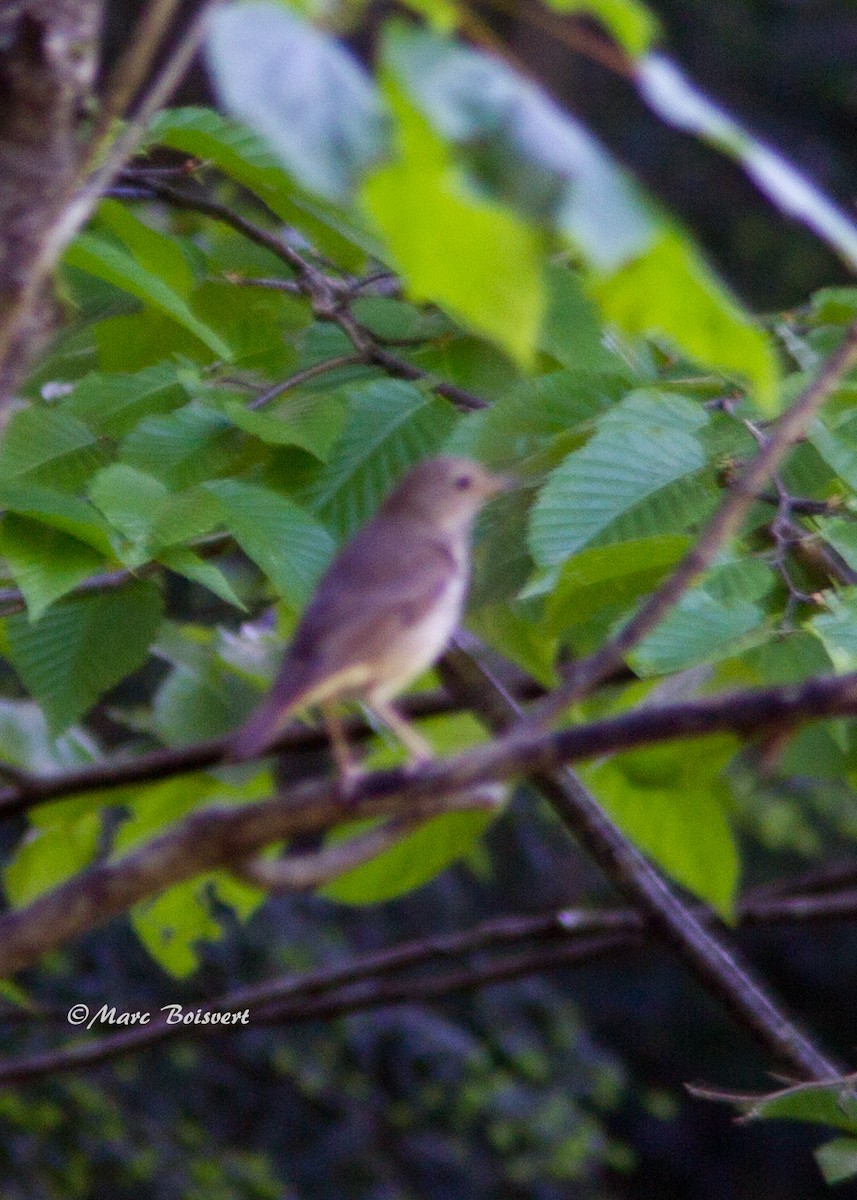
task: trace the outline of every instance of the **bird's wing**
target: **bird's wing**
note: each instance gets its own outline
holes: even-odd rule
[[[373,662],[382,661],[401,631],[421,622],[431,611],[462,567],[455,547],[417,527],[409,529],[399,520],[392,529],[381,515],[364,528],[339,553],[319,585],[298,626],[271,692],[234,739],[229,757],[236,761],[256,755],[270,743],[291,712],[303,702],[312,703],[322,685],[340,679],[343,691],[353,686],[357,692],[370,675]]]
[[[363,529],[336,558],[304,614],[286,658],[297,664],[316,663],[322,676],[336,669],[381,659],[400,630],[421,623],[441,597],[460,568],[455,548],[440,536],[427,534],[421,527],[405,528],[401,520],[389,524],[380,516]]]

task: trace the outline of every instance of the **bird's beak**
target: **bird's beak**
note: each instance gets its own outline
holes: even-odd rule
[[[493,497],[499,494],[514,490],[521,486],[521,480],[515,476],[510,474],[503,474],[495,473],[490,476],[488,482],[486,490],[489,497]]]

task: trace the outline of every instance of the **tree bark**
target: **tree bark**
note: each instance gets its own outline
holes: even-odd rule
[[[80,156],[79,125],[95,81],[104,0],[0,0],[0,407],[6,404],[54,328],[56,306],[49,282],[42,282],[38,267],[48,245],[52,227],[73,186]]]

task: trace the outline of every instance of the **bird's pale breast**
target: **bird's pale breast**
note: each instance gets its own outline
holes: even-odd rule
[[[465,573],[451,574],[442,594],[421,620],[398,632],[395,638],[391,640],[383,659],[375,664],[375,680],[370,691],[370,698],[389,699],[399,693],[436,661],[445,649],[461,618],[467,584]]]

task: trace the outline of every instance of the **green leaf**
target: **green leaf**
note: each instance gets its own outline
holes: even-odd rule
[[[241,401],[227,401],[222,408],[233,424],[263,441],[276,445],[291,445],[300,447],[322,461],[326,461],[341,430],[344,417],[344,406],[339,398],[304,394],[292,398],[263,412],[249,411]]]
[[[208,876],[200,876],[172,886],[154,898],[134,907],[131,911],[131,923],[139,939],[151,955],[167,973],[176,978],[184,978],[192,974],[199,966],[198,944],[217,941],[223,936],[223,930],[212,914],[208,894],[210,885]]]
[[[97,699],[145,661],[150,643],[161,620],[161,596],[152,583],[139,582],[116,591],[67,599],[51,607],[38,622],[32,623],[22,614],[6,619],[10,661],[29,692],[42,708],[54,736],[63,731],[94,704]]]
[[[402,88],[410,94],[436,131],[455,145],[459,157],[478,182],[480,192],[520,212],[531,225],[551,226],[568,237],[590,265],[599,270],[613,270],[646,248],[658,230],[656,219],[639,197],[634,186],[585,127],[561,109],[547,95],[496,56],[489,55],[427,31],[394,24],[385,44],[384,61]]]
[[[241,438],[229,420],[222,413],[194,402],[166,415],[144,418],[120,445],[120,457],[124,463],[163,480],[170,488],[186,488],[232,469],[242,453]]]
[[[3,873],[6,895],[13,908],[21,907],[70,878],[90,863],[94,857],[100,841],[102,821],[100,812],[91,812],[46,827],[30,830]]]
[[[835,1138],[825,1143],[813,1152],[826,1183],[831,1186],[857,1176],[857,1138]]]
[[[630,56],[637,57],[649,49],[658,32],[657,18],[638,0],[546,0],[547,5],[561,13],[582,13],[593,16],[603,24]]]
[[[89,493],[93,502],[113,527],[117,529],[131,542],[142,542],[146,539],[161,502],[167,494],[166,486],[158,479],[124,463],[116,463],[105,468],[96,475],[90,484]]]
[[[188,396],[177,375],[176,368],[170,364],[160,363],[132,374],[112,374],[90,373],[77,383],[71,396],[64,403],[64,411],[85,422],[94,430],[112,437],[121,437],[131,430],[142,417],[167,413],[187,403]]]
[[[25,598],[30,620],[37,620],[51,604],[98,571],[104,561],[103,556],[92,547],[74,537],[34,520],[7,513],[0,527],[0,553],[6,560],[16,584]]]
[[[809,432],[808,439],[818,452],[822,459],[853,489],[857,489],[857,419],[846,420],[835,429],[831,429],[820,420],[814,422]]]
[[[201,341],[220,358],[231,362],[233,349],[218,333],[196,317],[186,300],[157,275],[143,267],[135,258],[118,246],[93,233],[78,234],[66,252],[64,261],[67,265],[89,273],[134,296],[171,318]]]
[[[65,770],[90,762],[98,755],[98,749],[91,737],[77,727],[58,738],[52,738],[43,714],[36,704],[29,701],[0,700],[0,759],[39,774]],[[31,809],[30,822],[36,824],[43,814],[49,814],[48,824],[53,822],[53,803]]]
[[[70,490],[76,489],[101,463],[96,437],[86,424],[57,407],[33,406],[14,413],[6,427],[0,449],[0,478],[20,483],[48,485]]]
[[[327,525],[343,536],[348,536],[371,515],[400,476],[418,460],[439,450],[456,419],[453,408],[445,400],[428,396],[413,385],[403,381],[385,380],[342,390],[349,403],[344,427],[327,463],[307,493],[307,503]]]
[[[443,142],[396,85],[389,85],[389,96],[398,121],[398,157],[374,173],[364,186],[363,197],[414,300],[434,302],[493,340],[520,362],[529,365],[536,349],[543,307],[543,289],[541,273],[542,238],[538,231],[494,202],[478,196],[454,170]]]
[[[111,554],[109,528],[96,508],[86,501],[51,488],[28,484],[0,485],[0,505],[13,512],[32,518],[44,525],[60,530],[106,554]]]
[[[194,274],[186,258],[181,240],[153,228],[138,218],[125,203],[110,199],[103,199],[97,209],[96,220],[98,227],[107,229],[121,241],[144,269],[160,279],[178,295],[187,300],[195,284]]]
[[[358,227],[351,212],[347,216],[302,192],[281,167],[260,137],[244,126],[229,120],[209,108],[188,107],[161,111],[153,121],[149,131],[149,141],[167,146],[211,164],[262,199],[268,209],[284,222],[304,231],[318,249],[334,258],[343,268],[357,271],[363,269],[366,251],[376,257],[379,248],[363,227]],[[272,261],[270,266],[281,273],[283,263]]]
[[[185,548],[176,547],[171,549],[162,550],[157,556],[157,561],[172,571],[207,589],[226,602],[243,611],[247,612],[247,607],[236,594],[229,581],[222,571],[216,564]]]
[[[854,670],[857,663],[857,587],[850,587],[837,593],[831,592],[825,593],[825,600],[829,611],[816,616],[808,622],[806,628],[820,640],[837,673],[847,673]]]
[[[629,656],[629,664],[641,676],[664,674],[699,664],[715,662],[738,653],[767,635],[769,628],[766,611],[757,602],[773,585],[774,579],[768,568],[753,560],[744,560],[712,572],[702,587],[687,593],[667,616]]]
[[[164,549],[208,534],[217,527],[222,527],[224,520],[222,505],[205,484],[200,484],[179,493],[165,496],[154,513],[148,538],[149,550],[160,557]]]
[[[327,35],[274,4],[255,3],[221,8],[209,22],[207,48],[209,65],[222,106],[260,133],[295,178],[306,187],[331,200],[346,201],[363,173],[385,153],[386,127],[382,105],[370,77],[354,57]]]
[[[753,386],[759,405],[768,413],[776,409],[779,369],[774,350],[765,332],[751,319],[717,279],[689,243],[676,229],[665,232],[643,253],[611,274],[592,279],[591,290],[604,316],[627,334],[661,337],[681,353],[724,374],[745,379]]]
[[[221,503],[227,528],[248,556],[260,567],[280,593],[295,605],[302,605],[308,599],[316,582],[333,554],[334,544],[326,529],[292,501],[268,489],[235,480],[223,480],[210,483],[208,487]]]
[[[652,392],[635,392],[600,420],[598,431],[583,448],[570,454],[549,478],[533,509],[528,542],[536,562],[543,567],[558,563],[593,540],[611,522],[644,499],[677,480],[700,470],[705,464],[704,450],[696,434],[708,419],[700,407],[682,397]]]
[[[739,874],[738,851],[728,818],[728,793],[721,774],[735,752],[736,744],[728,738],[709,738],[690,744],[654,747],[622,754],[598,765],[583,767],[582,777],[626,835],[657,862],[673,879],[707,902],[726,918],[731,919]]]
[[[852,1086],[834,1083],[827,1086],[797,1086],[742,1103],[741,1107],[749,1119],[779,1119],[805,1121],[844,1130],[850,1133],[857,1133],[857,1105]]]
[[[604,344],[604,335],[596,308],[586,293],[578,276],[569,269],[552,266],[546,271],[547,303],[539,339],[540,348],[551,355],[562,365],[572,371],[616,371],[620,365],[618,358],[607,350]]]
[[[489,812],[447,813],[435,818],[374,859],[342,875],[319,890],[326,898],[353,905],[380,903],[412,891],[428,882],[454,862],[466,856],[480,840],[496,814]],[[337,836],[334,840],[341,841],[343,837]],[[364,832],[365,824],[357,832]]]
[[[661,534],[584,550],[574,555],[563,567],[556,584],[548,598],[546,613],[548,628],[558,635],[573,626],[587,621],[605,607],[612,605],[628,605],[657,586],[666,573],[678,563],[693,543],[691,538],[681,535]]]

